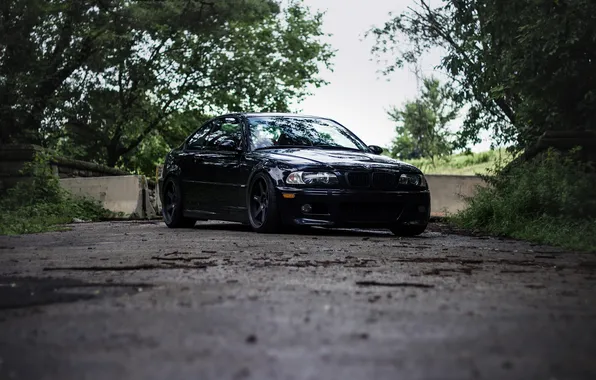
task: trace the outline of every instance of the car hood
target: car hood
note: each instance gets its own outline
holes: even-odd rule
[[[283,162],[291,165],[308,166],[323,166],[330,169],[353,169],[351,170],[381,168],[420,173],[421,171],[414,166],[385,156],[370,153],[344,150],[309,148],[281,148],[258,151],[259,154],[269,159]]]

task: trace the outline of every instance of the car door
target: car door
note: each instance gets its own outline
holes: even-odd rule
[[[201,163],[203,159],[205,138],[210,132],[214,125],[213,121],[209,121],[196,130],[187,140],[185,143],[183,152],[180,156],[180,168],[181,166],[180,180],[183,199],[185,209],[192,212],[200,210],[204,192],[205,190],[202,185],[203,178],[205,177]]]
[[[209,211],[222,215],[227,219],[236,220],[238,215],[242,215],[245,208],[245,189],[248,176],[248,170],[244,156],[246,148],[244,125],[240,117],[223,117],[216,120],[210,133],[206,136],[204,150],[204,159],[201,163],[205,180],[203,186],[205,197],[204,202],[208,204]]]

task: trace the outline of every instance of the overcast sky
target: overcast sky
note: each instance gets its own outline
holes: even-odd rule
[[[405,101],[415,98],[418,94],[416,77],[409,67],[395,72],[389,81],[378,72],[382,68],[373,57],[370,51],[375,39],[371,37],[364,39],[365,32],[373,26],[379,26],[389,19],[388,12],[399,13],[414,3],[412,0],[304,0],[305,4],[316,10],[327,11],[324,20],[324,32],[334,35],[327,40],[337,51],[332,72],[324,72],[323,76],[330,84],[314,91],[314,95],[297,105],[301,113],[332,118],[346,126],[368,143],[387,147],[395,136],[395,126],[387,117],[386,110],[392,105],[402,105]],[[422,74],[444,77],[433,69],[440,61],[440,55],[436,52],[426,57],[421,66]],[[489,150],[490,141],[486,141],[478,146],[472,147],[474,151]]]

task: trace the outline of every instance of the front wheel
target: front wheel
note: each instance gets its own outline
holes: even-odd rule
[[[422,225],[399,225],[391,227],[390,230],[395,236],[410,237],[417,236],[421,234],[426,230],[427,224]]]
[[[281,221],[276,193],[274,184],[270,177],[265,173],[257,173],[254,177],[251,182],[247,192],[248,219],[253,231],[263,233],[270,233],[279,232],[281,225]]]
[[[164,185],[165,192],[163,200],[162,213],[165,224],[170,228],[191,228],[196,224],[196,220],[184,217],[183,212],[182,198],[180,189],[176,182],[172,179],[169,179]]]

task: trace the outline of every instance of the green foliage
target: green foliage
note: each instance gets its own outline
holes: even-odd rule
[[[573,153],[566,155],[551,150],[531,161],[512,166],[506,173],[498,172],[486,178],[489,186],[479,189],[476,196],[467,200],[468,207],[452,217],[454,223],[464,228],[480,230],[499,235],[525,239],[537,242],[558,245],[573,249],[596,250],[596,200],[593,196],[593,191],[596,186],[596,174],[592,165],[578,162]]]
[[[228,111],[288,110],[289,104],[306,96],[312,86],[317,87],[327,83],[318,76],[320,68],[329,67],[334,53],[321,39],[322,14],[312,12],[299,1],[289,1],[283,9],[273,0],[157,1],[106,0],[99,3],[58,0],[6,0],[1,7],[0,19],[0,109],[1,141],[37,143],[50,147],[70,157],[144,172],[172,146],[170,134],[179,135],[199,127],[176,121],[177,116],[192,112],[203,116]]]
[[[38,153],[34,160],[26,165],[22,173],[31,177],[18,183],[15,187],[7,190],[0,200],[0,235],[13,234],[36,233],[60,229],[59,225],[72,222],[73,218],[94,221],[110,217],[114,214],[102,208],[100,204],[94,201],[73,196],[61,188],[58,180],[53,174],[49,162],[51,156],[46,153]]]
[[[416,5],[369,32],[378,40],[372,51],[379,57],[389,53],[391,64],[383,71],[387,74],[406,64],[414,63],[430,49],[437,48],[444,52],[440,67],[457,85],[457,100],[470,106],[458,140],[460,148],[477,142],[480,130],[491,130],[497,142],[513,142],[522,149],[532,144],[546,130],[594,129],[596,125],[596,78],[593,74],[596,70],[596,2],[589,0],[565,1],[547,1],[521,0],[510,2],[495,0],[447,0],[431,7],[429,0],[416,0]]]
[[[155,174],[155,169],[157,165],[163,164],[164,157],[170,150],[178,146],[183,142],[185,138],[211,117],[194,110],[181,112],[177,111],[168,116],[158,131],[154,131],[143,140],[133,154],[122,157],[118,167],[140,174],[146,175],[152,178]]]
[[[390,119],[398,124],[396,128],[397,136],[390,150],[392,156],[400,159],[429,158],[433,164],[436,158],[451,154],[453,150],[453,144],[451,140],[452,134],[446,126],[456,118],[460,107],[453,102],[452,89],[448,86],[442,86],[438,80],[433,78],[423,78],[423,89],[419,99],[407,102],[402,108],[393,107],[388,113]]]

